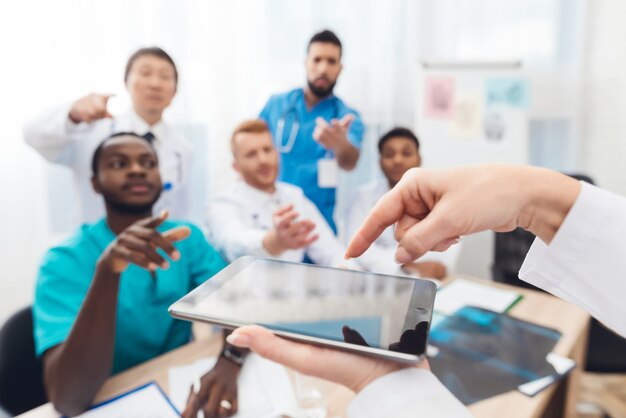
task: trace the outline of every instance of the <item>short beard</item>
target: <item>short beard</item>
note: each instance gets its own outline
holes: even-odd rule
[[[309,80],[307,80],[308,87],[313,94],[317,97],[321,99],[325,98],[332,94],[336,83],[332,83],[326,88],[321,88],[316,86]]]
[[[120,214],[129,215],[134,215],[151,214],[154,205],[160,196],[160,191],[154,198],[151,202],[144,204],[130,204],[123,202],[118,201],[110,197],[104,196],[105,205],[109,208]]]

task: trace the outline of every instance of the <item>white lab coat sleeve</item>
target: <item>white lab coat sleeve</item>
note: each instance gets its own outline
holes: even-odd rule
[[[375,242],[356,260],[368,271],[385,274],[402,275],[406,275],[395,261],[395,257],[396,247],[386,247]],[[357,195],[349,209],[346,224],[347,239],[351,239],[363,223],[372,208],[366,196],[366,192],[362,192]]]
[[[380,377],[361,390],[349,405],[347,410],[349,418],[404,418],[409,417],[432,418],[468,418],[472,416],[468,409],[447,390],[443,385],[430,371],[416,368],[408,368]]]
[[[76,146],[81,137],[92,129],[93,124],[82,123],[78,124],[73,123],[69,118],[69,114],[72,104],[66,104],[57,107],[45,112],[38,117],[27,123],[24,128],[24,137],[26,142],[30,145],[47,160],[51,162],[69,166],[73,165],[77,151]]]
[[[260,229],[253,228],[245,224],[242,211],[241,204],[231,197],[225,196],[215,198],[209,205],[207,213],[209,240],[215,247],[230,262],[244,255],[249,255],[263,257],[270,257],[262,243],[267,231]]]
[[[520,278],[584,309],[597,319],[626,338],[626,305],[623,300],[626,293],[626,266],[624,249],[626,248],[626,199],[617,195],[582,182],[581,192],[564,221],[549,245],[536,238],[520,270]]]
[[[302,198],[300,219],[307,219],[312,221],[316,226],[312,234],[318,234],[319,238],[306,249],[306,253],[313,262],[318,265],[335,267],[340,266],[355,267],[359,267],[353,263],[349,263],[344,259],[345,252],[345,248],[334,234],[332,230],[316,206],[302,193]]]

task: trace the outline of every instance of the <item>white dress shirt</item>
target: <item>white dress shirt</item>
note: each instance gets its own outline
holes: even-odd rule
[[[344,258],[345,248],[340,243],[317,208],[304,194],[301,188],[287,183],[276,182],[276,191],[270,194],[255,188],[240,180],[235,186],[217,196],[209,203],[208,216],[209,233],[212,242],[230,262],[244,255],[251,255],[289,261],[301,262],[306,254],[315,264],[329,266],[346,265]],[[288,204],[293,204],[295,209],[299,214],[298,220],[310,220],[317,226],[311,234],[319,234],[319,238],[306,249],[288,250],[279,256],[273,257],[265,249],[262,242],[266,234],[273,226],[272,216],[275,211]]]
[[[520,278],[582,308],[626,338],[626,305],[623,300],[626,293],[626,264],[623,259],[626,246],[626,199],[583,182],[581,192],[564,221],[549,245],[536,238],[520,270]],[[384,417],[388,418],[421,417],[466,417],[471,415],[430,372],[414,369],[406,369],[382,377],[374,381],[358,394],[349,406],[348,412],[349,418]]]
[[[160,198],[153,209],[156,214],[162,209],[169,209],[171,219],[188,219],[190,206],[189,178],[192,171],[192,144],[178,135],[162,121],[151,127],[131,109],[113,119],[103,119],[90,123],[75,124],[69,119],[70,105],[64,105],[48,111],[25,126],[24,132],[25,140],[29,144],[50,162],[67,166],[72,169],[75,184],[80,204],[80,212],[76,214],[78,221],[86,223],[93,223],[104,216],[104,200],[94,192],[91,183],[92,172],[91,165],[93,153],[102,140],[114,133],[121,132],[133,132],[142,136],[149,131],[155,136],[153,143],[158,155],[161,177],[164,187]]]
[[[394,261],[398,242],[394,239],[393,227],[388,227],[364,254],[357,259],[360,264],[369,271],[386,274],[404,275],[408,274]],[[347,239],[351,238],[356,232],[379,199],[390,190],[387,180],[380,180],[368,184],[360,188],[349,209],[346,224]],[[449,272],[453,271],[460,249],[460,243],[453,246],[444,252],[427,252],[417,262],[436,261],[444,264]]]

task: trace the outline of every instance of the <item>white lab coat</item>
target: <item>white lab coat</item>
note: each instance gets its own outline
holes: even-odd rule
[[[536,238],[520,270],[520,278],[584,309],[626,338],[626,305],[623,301],[626,290],[626,264],[623,259],[626,246],[626,199],[583,182],[581,193],[549,246]],[[389,374],[374,381],[358,394],[349,406],[348,412],[349,418],[462,417],[472,416],[430,372],[416,369],[406,369],[401,371]]]
[[[407,275],[394,260],[397,244],[393,232],[393,227],[388,227],[361,257],[357,260],[361,266],[369,271],[386,274]],[[380,180],[367,184],[359,189],[350,206],[346,221],[346,239],[350,239],[355,234],[374,206],[382,196],[390,190],[387,180]],[[419,262],[428,261],[437,261],[444,264],[449,272],[453,271],[462,243],[458,243],[444,252],[435,252],[431,251],[420,257]]]
[[[349,265],[344,259],[345,249],[340,243],[317,208],[304,194],[301,188],[287,183],[276,182],[276,190],[271,194],[257,189],[240,180],[231,188],[218,195],[210,202],[207,215],[209,231],[211,241],[230,263],[242,255],[249,255],[272,258],[287,261],[301,262],[306,254],[315,264],[327,266]],[[316,227],[312,234],[319,234],[319,238],[306,249],[289,250],[276,257],[272,257],[264,248],[262,242],[264,237],[273,226],[272,218],[274,211],[288,204],[293,204],[295,209],[299,214],[299,220],[310,220],[315,223]]]
[[[155,214],[162,209],[169,209],[171,219],[188,219],[190,207],[189,177],[192,171],[192,148],[190,142],[176,134],[166,123],[162,121],[151,127],[131,109],[113,119],[103,119],[90,123],[75,124],[69,119],[70,105],[64,105],[48,111],[26,125],[24,131],[25,140],[48,161],[66,166],[72,170],[76,189],[80,204],[79,211],[75,214],[78,222],[93,223],[104,216],[104,203],[102,197],[94,192],[90,182],[92,175],[91,164],[93,152],[102,140],[116,132],[132,132],[142,135],[151,131],[155,137],[153,144],[157,152],[164,189],[154,208]]]

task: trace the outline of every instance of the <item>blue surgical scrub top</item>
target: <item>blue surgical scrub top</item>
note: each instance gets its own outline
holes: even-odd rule
[[[226,263],[207,241],[202,232],[195,226],[186,222],[166,221],[157,228],[161,232],[183,225],[190,227],[191,236],[174,244],[181,254],[181,259],[177,261],[169,260],[170,266],[167,270],[156,270],[156,281],[150,272],[132,264],[121,275],[118,296],[115,343],[112,373],[116,373],[150,359],[187,343],[191,336],[191,322],[173,319],[168,313],[168,306],[224,268]],[[33,308],[34,318],[34,335],[37,356],[41,356],[45,351],[65,341],[69,334],[94,276],[97,261],[105,249],[116,237],[104,219],[94,224],[84,225],[68,240],[47,252],[40,267],[37,281]]]
[[[333,119],[340,119],[349,114],[356,115],[348,131],[348,139],[355,147],[360,148],[364,133],[364,125],[357,111],[349,107],[340,99],[333,95],[323,100],[311,109],[307,109],[303,88],[298,88],[286,93],[275,95],[271,97],[261,112],[260,117],[268,124],[277,147],[281,155],[279,180],[296,185],[302,188],[309,199],[314,202],[331,227],[336,233],[336,226],[333,218],[336,196],[336,188],[319,188],[318,183],[318,159],[334,157],[334,153],[327,150],[312,138],[316,123],[316,118],[321,117],[329,122]],[[300,124],[291,150],[281,150],[289,141],[294,121]],[[282,138],[278,138],[277,128],[280,119],[285,119]]]

